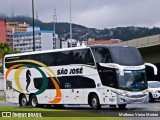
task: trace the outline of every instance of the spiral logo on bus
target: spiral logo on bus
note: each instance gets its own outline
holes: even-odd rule
[[[14,74],[14,80],[16,85],[18,89],[12,88],[16,91],[20,93],[24,93],[24,92],[20,83],[20,78],[19,80],[22,71],[27,69],[30,68],[35,68],[41,75],[43,79],[42,85],[41,86],[39,90],[34,93],[37,95],[38,95],[42,93],[47,89],[48,83],[48,79],[46,75],[47,74],[49,76],[53,83],[55,87],[56,93],[56,97],[49,101],[50,103],[54,103],[55,104],[61,101],[62,97],[62,95],[59,85],[58,80],[55,73],[48,67],[44,64],[38,61],[34,60],[30,60],[26,59],[28,60],[17,60],[9,62],[5,62],[8,63],[18,63],[16,64],[15,64],[9,68],[8,69],[6,72],[5,76],[6,80],[8,80],[8,76],[13,69],[17,69],[16,70]],[[45,70],[45,72],[41,69],[37,66],[43,67]],[[46,72],[47,71],[49,72]]]

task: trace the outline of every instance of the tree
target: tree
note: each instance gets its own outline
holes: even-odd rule
[[[16,50],[12,50],[9,46],[9,44],[4,42],[0,42],[0,58],[2,62],[2,66],[0,66],[0,73],[3,73],[3,59],[6,54],[20,53],[19,52],[21,51]]]

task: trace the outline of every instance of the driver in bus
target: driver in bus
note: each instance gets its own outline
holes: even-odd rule
[[[131,86],[131,85],[133,82],[131,78],[131,76],[128,80],[127,78],[126,86]]]

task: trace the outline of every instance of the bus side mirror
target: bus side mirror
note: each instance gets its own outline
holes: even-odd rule
[[[154,75],[157,75],[158,71],[157,67],[153,64],[149,63],[145,63],[146,66],[148,66],[152,67],[154,71]]]

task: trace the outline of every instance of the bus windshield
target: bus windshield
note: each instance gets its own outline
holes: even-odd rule
[[[140,53],[137,48],[133,47],[119,46],[104,46],[102,47],[92,47],[92,50],[96,63],[115,63],[120,65],[129,66],[136,66],[143,65],[144,63],[144,62]]]
[[[145,70],[130,70],[124,71],[124,76],[120,76],[119,71],[120,70],[116,70],[116,71],[118,78],[118,87],[121,89],[131,91],[138,91],[142,90],[147,89],[147,85],[146,74]]]
[[[109,50],[112,57],[113,64],[114,63],[116,63],[120,65],[130,66],[134,66],[143,65],[144,63],[144,62],[140,53],[137,48],[133,47],[119,47],[113,48],[115,47],[110,47]]]

